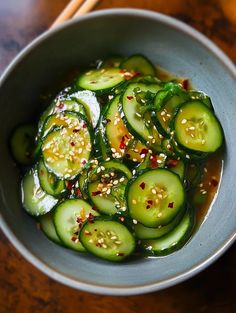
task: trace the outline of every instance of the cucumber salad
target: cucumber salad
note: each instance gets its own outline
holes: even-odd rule
[[[35,123],[21,125],[14,130],[10,139],[11,153],[22,169],[21,192],[23,208],[39,222],[40,228],[48,238],[58,244],[79,252],[88,252],[100,258],[110,261],[121,261],[132,255],[163,256],[180,249],[190,238],[194,228],[197,207],[207,201],[207,186],[216,189],[219,180],[212,175],[205,185],[203,179],[207,171],[207,164],[209,157],[219,150],[223,142],[223,131],[214,111],[210,98],[203,92],[191,89],[188,80],[178,79],[161,80],[158,71],[144,55],[134,55],[127,58],[115,57],[102,61],[76,77],[70,85],[60,91]]]

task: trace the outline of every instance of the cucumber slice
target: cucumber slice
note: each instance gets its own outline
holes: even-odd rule
[[[120,223],[115,221],[95,218],[93,224],[86,222],[80,232],[80,236],[79,237],[81,242],[86,249],[88,251],[98,257],[104,259],[111,261],[121,261],[131,255],[135,248],[135,240],[133,236],[127,228],[127,227]]]
[[[100,114],[100,106],[98,101],[94,92],[87,90],[79,90],[81,91],[77,91],[69,96],[73,99],[82,104],[85,110],[88,120],[92,123],[94,129],[96,127],[99,120]]]
[[[158,122],[161,127],[160,131],[162,131],[162,134],[168,136],[172,130],[170,125],[176,113],[176,112],[180,105],[184,103],[188,98],[187,94],[183,92],[176,94],[175,94],[168,92],[168,96],[167,97],[163,102],[161,108],[158,112],[154,112],[152,115],[155,126]],[[157,96],[158,98],[158,92],[157,94],[156,98]]]
[[[93,91],[99,91],[99,93],[109,92],[111,89],[118,85],[125,80],[123,73],[117,68],[108,68],[106,69],[90,70],[79,77],[76,83],[77,86],[81,88]]]
[[[125,196],[125,188],[128,181],[132,176],[132,175],[128,168],[123,164],[119,162],[113,161],[107,161],[109,162],[104,162],[98,166],[95,170],[90,173],[88,180],[88,184],[87,188],[88,190],[88,194],[91,200],[100,212],[105,214],[112,215],[116,213],[119,210],[123,211],[126,210]]]
[[[44,139],[42,146],[42,152],[44,163],[48,170],[54,173],[58,177],[62,179],[72,179],[82,171],[89,159],[92,148],[91,141],[90,131],[89,126],[85,120],[80,116],[77,120],[72,122],[69,127],[65,127],[59,130],[56,130],[48,134]]]
[[[48,116],[44,124],[42,132],[42,138],[44,137],[56,128],[68,127],[74,124],[78,123],[78,118],[80,117],[76,114],[78,113],[67,111],[62,111],[62,112],[54,114]]]
[[[156,227],[166,225],[171,222],[180,211],[184,204],[185,200],[185,192],[182,183],[177,175],[166,169],[157,169],[153,170],[148,170],[131,181],[127,189],[127,203],[131,217],[144,225],[148,227]]]
[[[145,57],[143,55],[137,54],[138,55],[133,55],[131,56],[123,62],[121,64],[121,68],[131,71],[137,72],[143,75],[148,75],[155,76],[156,72],[155,68],[151,62]]]
[[[188,91],[188,94],[192,100],[201,100],[201,102],[203,102],[207,107],[213,111],[214,111],[214,110],[210,97],[203,92],[201,91],[192,90]]]
[[[54,210],[53,210],[48,213],[39,217],[40,227],[40,228],[47,237],[54,242],[61,245],[62,243],[56,232],[56,231],[53,219],[54,215]]]
[[[222,130],[220,124],[212,111],[204,104],[200,101],[190,101],[184,104],[179,110],[176,116],[174,125],[175,129],[175,137],[178,143],[179,143],[186,148],[191,150],[203,152],[214,152],[219,149],[222,144],[223,140],[223,135]]]
[[[166,166],[167,168],[174,173],[176,173],[180,178],[182,182],[184,180],[185,172],[185,163],[180,159],[169,159],[168,161],[167,159]]]
[[[183,217],[185,210],[181,210],[181,211],[169,224],[162,226],[156,227],[158,228],[153,228],[147,227],[140,223],[138,223],[133,226],[134,228],[135,234],[137,238],[142,239],[154,239],[159,238],[167,234],[177,226],[180,221]]]
[[[35,139],[37,132],[37,128],[32,124],[25,124],[16,128],[13,132],[10,139],[10,146],[13,157],[17,163],[19,163],[23,165],[29,165],[33,163],[35,158],[35,154],[36,146]]]
[[[172,253],[177,250],[181,248],[187,242],[190,237],[193,227],[193,215],[191,211],[192,210],[187,210],[184,216],[178,225],[171,231],[162,237],[157,239],[147,240],[142,241],[141,245],[144,250],[149,254],[153,255],[160,256],[166,255]]]
[[[63,180],[59,180],[53,173],[49,173],[42,160],[40,160],[38,164],[38,175],[41,188],[48,194],[56,197],[64,192],[65,192],[66,188],[65,183]]]
[[[54,215],[54,222],[57,233],[60,239],[67,247],[80,252],[84,252],[85,248],[82,245],[79,240],[79,234],[84,222],[88,219],[92,223],[94,216],[98,216],[100,214],[91,208],[90,204],[81,199],[68,199],[61,203],[57,206]]]
[[[31,215],[36,216],[43,215],[47,213],[57,204],[58,200],[52,196],[45,193],[42,189],[39,182],[38,174],[36,168],[31,168],[26,174],[23,178],[21,184],[21,189],[22,203],[25,210]]]
[[[160,90],[161,87],[157,84],[148,84],[150,85],[139,83],[130,83],[121,98],[122,105],[122,109],[124,114],[122,117],[129,131],[144,144],[150,146],[157,151],[161,151],[161,138],[159,133],[153,124],[152,125],[151,118],[149,112],[146,113],[145,118],[141,113],[141,105],[136,99],[135,93],[139,90],[141,92],[145,92],[149,91],[150,92],[155,93]]]
[[[69,97],[68,99],[69,95],[65,100],[63,97],[58,96],[53,102],[43,113],[40,118],[38,126],[39,132],[39,138],[43,129],[44,124],[49,115],[56,114],[65,111],[75,112],[80,114],[86,117],[86,113],[84,108],[82,104],[74,100],[71,100]]]
[[[120,115],[118,107],[120,102],[120,96],[116,96],[109,105],[104,115],[103,123],[105,126],[105,134],[108,140],[109,145],[112,150],[112,156],[115,158],[120,158],[125,157],[135,162],[141,162],[142,160],[141,155],[141,151],[148,148],[141,143],[138,139],[134,144],[130,145],[132,140],[132,136],[129,132],[124,123]]]

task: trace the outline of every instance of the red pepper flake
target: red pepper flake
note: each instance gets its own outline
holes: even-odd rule
[[[126,156],[126,158],[130,159],[129,158],[131,157],[130,154],[127,153]]]
[[[215,187],[218,185],[218,181],[217,180],[213,178],[211,181],[211,185]]]
[[[77,236],[73,236],[72,235],[71,240],[75,242],[78,238]]]
[[[128,101],[129,100],[131,100],[135,97],[131,96],[127,96]]]
[[[69,143],[72,145],[70,146],[75,146],[75,143],[73,142]]]
[[[76,191],[76,196],[78,197],[82,197],[82,194],[80,188],[77,188]]]
[[[143,190],[145,189],[145,183],[143,182],[138,186]]]
[[[173,168],[171,167],[176,167],[178,163],[178,160],[172,159],[171,159],[167,161],[167,166]]]
[[[125,221],[125,217],[124,216],[120,216],[119,219],[122,223],[123,222]]]
[[[168,204],[168,208],[173,208],[174,204],[174,202],[171,202]]]
[[[57,106],[61,109],[65,108],[64,107],[64,103],[63,102],[59,102],[61,103]]]
[[[97,211],[97,207],[95,205],[94,207],[93,205],[92,210]]]
[[[73,129],[73,133],[75,133],[79,132],[79,129]]]
[[[148,205],[147,204],[146,209],[150,209],[150,205]]]
[[[157,159],[157,156],[153,155],[155,156],[151,156],[150,159],[150,166],[153,170],[154,169],[158,167]]]
[[[125,133],[125,136],[128,140],[130,138],[127,133],[126,135]]]
[[[185,90],[188,90],[189,86],[189,81],[190,80],[186,79],[182,81],[182,85]]]
[[[67,189],[71,190],[73,188],[74,184],[72,181],[67,181]]]
[[[92,192],[92,196],[96,196],[102,193],[100,192],[102,191],[94,191],[96,192]]]
[[[86,160],[82,160],[84,161],[80,162],[84,165],[87,163]]]
[[[105,119],[106,123],[110,123],[111,121],[111,119],[107,118]]]
[[[126,71],[125,69],[120,69],[119,73],[123,74],[127,72]]]
[[[89,223],[94,223],[94,217],[90,212],[89,215],[87,219]]]
[[[85,122],[82,127],[85,128],[87,128],[87,124]]]
[[[125,136],[122,136],[122,137],[119,148],[122,150],[126,148],[125,140]]]
[[[98,83],[96,82],[98,81],[94,80],[89,82],[92,84]]]
[[[121,252],[117,253],[117,256],[124,256],[125,254]]]
[[[151,204],[152,206],[153,202],[152,200],[148,200],[147,202],[150,206]]]
[[[78,222],[76,223],[82,223],[83,221],[84,220],[80,217],[77,217],[76,221]]]
[[[133,74],[133,78],[140,76],[142,74],[140,72],[136,72]]]
[[[147,154],[149,150],[144,148],[144,149],[141,150],[140,155],[145,154],[146,155]]]

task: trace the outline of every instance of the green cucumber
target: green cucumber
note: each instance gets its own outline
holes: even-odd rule
[[[87,251],[80,242],[79,239],[79,234],[84,222],[88,219],[91,223],[94,217],[100,214],[94,210],[90,204],[81,199],[68,199],[61,203],[57,206],[54,215],[54,222],[56,230],[58,236],[65,246],[72,249],[81,252]]]
[[[153,65],[147,58],[140,54],[136,54],[138,55],[133,55],[128,58],[121,63],[120,67],[129,71],[133,71],[143,75],[148,75],[155,76],[156,72],[155,68]]]
[[[166,169],[157,169],[153,170],[148,170],[135,178],[129,183],[127,190],[127,203],[130,216],[147,227],[156,227],[166,225],[171,222],[180,211],[184,205],[185,199],[185,193],[183,185],[178,175]]]
[[[52,241],[58,244],[62,245],[62,243],[56,232],[56,231],[53,219],[54,217],[54,209],[46,214],[39,217],[40,228],[47,237]]]
[[[213,112],[203,103],[200,101],[196,100],[194,101],[189,101],[182,105],[179,110],[175,118],[174,124],[176,141],[183,146],[188,149],[195,151],[208,153],[213,152],[220,148],[223,142],[223,134],[221,126]]]
[[[36,168],[31,168],[26,174],[23,178],[21,184],[21,191],[22,203],[24,208],[27,212],[28,213],[33,216],[38,216],[43,215],[47,213],[57,204],[58,200],[54,197],[45,193],[42,189],[40,185],[37,170]]]
[[[86,222],[80,232],[79,238],[81,242],[87,251],[98,257],[109,261],[118,262],[123,260],[132,254],[135,248],[135,240],[133,236],[126,226],[116,221],[98,218],[95,218],[93,223]]]

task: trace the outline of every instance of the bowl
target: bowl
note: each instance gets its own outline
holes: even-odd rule
[[[236,73],[234,65],[216,46],[205,37],[185,24],[167,16],[143,10],[127,9],[116,9],[99,11],[68,22],[57,28],[46,32],[25,48],[6,70],[1,79],[0,86],[1,121],[0,130],[0,149],[1,153],[0,172],[0,224],[5,234],[25,258],[50,277],[69,286],[90,292],[111,295],[128,295],[144,293],[162,289],[180,282],[198,273],[219,257],[234,241],[236,234],[236,194],[233,189],[235,185],[236,159],[236,109],[235,105],[236,93],[235,83]],[[39,100],[41,95],[72,69],[78,69],[87,65],[92,61],[115,54],[130,55],[135,53],[142,53],[152,60],[152,62],[180,76],[191,78],[193,86],[204,91],[211,96],[216,113],[223,126],[226,142],[226,151],[224,159],[223,172],[219,192],[204,221],[188,243],[180,250],[165,257],[134,259],[123,263],[115,264],[96,259],[86,254],[79,254],[56,245],[48,240],[36,227],[35,221],[23,211],[19,194],[19,176],[18,171],[11,158],[8,147],[9,134],[16,124],[30,120],[39,110]]]

